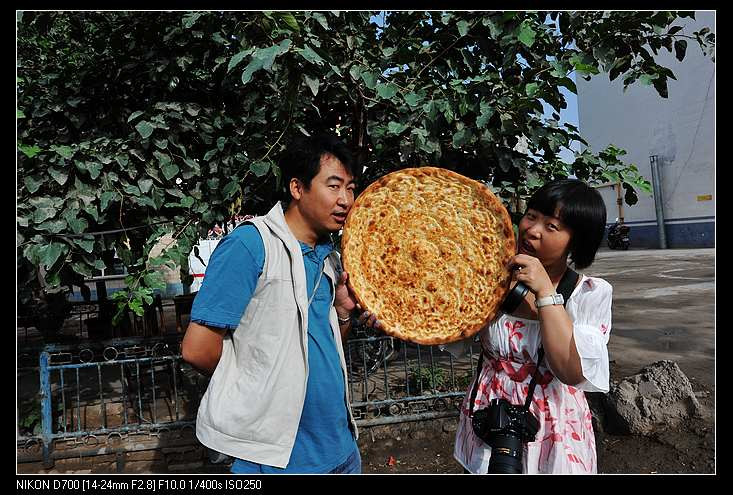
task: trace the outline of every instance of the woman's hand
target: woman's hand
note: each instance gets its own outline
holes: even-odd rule
[[[548,296],[555,293],[555,288],[546,270],[538,258],[523,254],[517,254],[511,260],[510,265],[515,271],[515,279],[523,283],[534,293],[537,298]]]

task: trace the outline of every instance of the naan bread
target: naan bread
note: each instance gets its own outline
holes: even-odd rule
[[[448,343],[472,336],[494,318],[509,288],[511,273],[507,265],[515,252],[515,240],[510,217],[498,198],[483,184],[442,168],[422,167],[405,169],[388,174],[368,186],[355,202],[346,220],[342,240],[343,263],[355,295],[362,308],[376,314],[386,333],[400,339],[428,345]]]

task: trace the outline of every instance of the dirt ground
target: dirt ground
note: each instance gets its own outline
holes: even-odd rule
[[[703,417],[691,419],[684,424],[657,432],[649,437],[612,435],[600,430],[596,431],[598,473],[715,473],[715,253],[713,249],[663,250],[601,251],[586,274],[605,278],[614,286],[613,326],[609,346],[611,365],[611,380],[618,380],[636,373],[645,366],[662,359],[675,360],[688,377],[704,412]],[[462,473],[462,467],[452,458],[454,432],[440,430],[434,434],[419,438],[401,437],[388,441],[361,440],[364,473]]]
[[[636,474],[715,473],[715,429],[713,413],[713,395],[701,386],[694,389],[705,413],[703,417],[677,427],[658,432],[650,437],[627,435],[612,435],[600,430],[596,430],[596,444],[598,460],[598,474]],[[370,440],[368,431],[362,430],[360,443],[364,473],[429,473],[460,474],[464,470],[453,458],[454,431],[444,427],[425,436],[409,434],[389,440]],[[612,364],[612,379],[619,379],[617,368]],[[444,420],[449,425],[458,420]]]

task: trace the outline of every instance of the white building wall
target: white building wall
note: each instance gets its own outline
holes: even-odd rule
[[[659,96],[653,86],[644,86],[637,82],[623,92],[622,76],[611,82],[606,74],[600,74],[589,81],[577,77],[579,129],[592,150],[598,152],[611,143],[626,150],[623,160],[636,165],[642,175],[651,181],[650,155],[657,155],[663,160],[660,169],[664,213],[669,247],[688,245],[714,245],[715,185],[715,63],[704,55],[694,39],[688,39],[686,55],[682,62],[663,48],[656,58],[657,62],[671,69],[677,80],[668,79],[668,99]],[[632,206],[624,205],[624,220],[632,226],[632,244],[639,246],[645,242],[652,248],[656,242],[656,214],[653,196],[640,192],[638,204]],[[685,27],[678,33],[688,35],[707,26],[715,33],[715,11],[699,11],[695,20],[687,18],[677,21]],[[610,187],[600,189],[607,203],[609,224],[618,216],[615,191]],[[634,231],[638,242],[634,243]]]

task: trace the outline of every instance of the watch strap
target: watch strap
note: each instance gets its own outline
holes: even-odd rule
[[[544,306],[553,305],[564,305],[565,300],[562,294],[555,293],[549,296],[544,297],[536,299],[535,304],[538,309]]]

